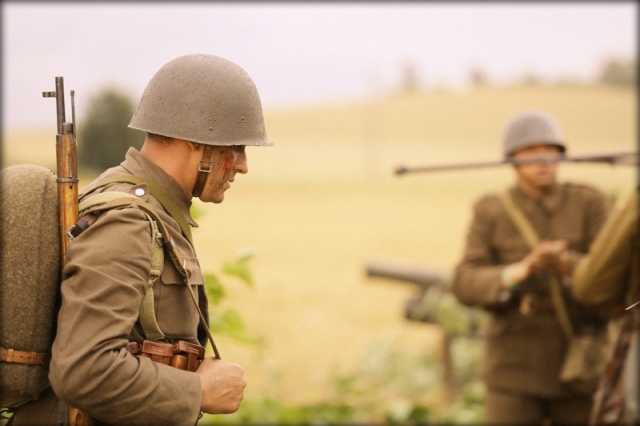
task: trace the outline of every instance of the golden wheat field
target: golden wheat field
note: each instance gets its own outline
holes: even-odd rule
[[[292,403],[315,402],[327,391],[330,372],[352,370],[372,347],[391,344],[403,351],[438,351],[441,335],[436,327],[404,321],[404,301],[415,293],[411,286],[366,277],[365,264],[374,260],[431,267],[448,274],[461,253],[472,202],[483,192],[503,189],[513,182],[509,167],[400,176],[394,175],[395,166],[500,160],[501,136],[506,120],[519,109],[540,107],[555,115],[565,134],[570,154],[579,155],[636,150],[636,92],[633,88],[523,86],[452,91],[444,90],[388,95],[337,104],[303,106],[289,109],[265,111],[267,132],[276,147],[247,149],[250,173],[236,178],[222,205],[195,204],[203,213],[195,235],[198,252],[205,270],[217,271],[220,263],[247,249],[255,253],[250,265],[256,282],[253,289],[231,282],[228,304],[234,306],[243,317],[251,334],[265,339],[266,345],[261,351],[222,337],[218,343],[222,357],[244,365],[248,382],[247,395],[274,395]],[[6,164],[30,162],[52,167],[54,156],[53,124],[50,132],[45,129],[7,134],[4,144]],[[636,175],[632,168],[567,163],[561,167],[560,177],[595,184],[614,196],[633,185]]]

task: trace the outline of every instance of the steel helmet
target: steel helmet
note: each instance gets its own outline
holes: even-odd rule
[[[254,82],[240,66],[226,59],[217,56],[204,54],[189,54],[172,60],[159,69],[149,82],[128,127],[146,132],[208,145],[226,146],[237,145],[260,146],[273,146],[266,136],[261,101]]]
[[[513,117],[507,126],[504,138],[504,155],[506,159],[518,150],[540,144],[554,145],[560,148],[563,153],[567,150],[561,133],[559,127],[552,116],[542,111],[533,110],[522,112]]]

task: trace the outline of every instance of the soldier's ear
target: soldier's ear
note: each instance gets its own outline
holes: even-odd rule
[[[186,141],[185,139],[185,142],[190,150],[193,151],[197,152],[203,150],[205,145],[198,143],[190,141]]]

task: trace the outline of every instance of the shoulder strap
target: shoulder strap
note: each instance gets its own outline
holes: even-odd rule
[[[153,219],[151,215],[145,211],[145,214],[150,224],[152,236],[151,259],[149,278],[145,289],[145,293],[139,307],[140,319],[141,325],[147,339],[152,340],[164,340],[165,336],[160,329],[155,315],[153,285],[156,280],[160,277],[164,264],[164,257],[162,241],[163,237],[159,229],[157,221]],[[79,211],[92,210],[96,210],[91,208],[98,206],[100,211],[136,204],[140,201],[137,197],[125,192],[113,191],[109,191],[87,197],[79,204]]]
[[[204,316],[199,306],[195,295],[188,282],[188,274],[185,261],[176,247],[170,234],[152,206],[148,203],[128,193],[115,191],[109,191],[86,197],[80,205],[79,210],[86,214],[115,208],[135,205],[143,211],[152,224],[154,239],[152,250],[152,261],[150,269],[150,277],[140,308],[141,324],[147,337],[151,341],[153,336],[158,340],[165,338],[159,328],[155,315],[152,284],[159,277],[163,269],[164,253],[162,249],[158,250],[157,245],[167,251],[172,262],[183,278],[184,283],[199,315],[201,325],[204,329],[211,344],[216,357],[220,360],[220,356]]]
[[[539,237],[531,224],[522,211],[518,207],[513,200],[508,191],[501,193],[501,199],[505,209],[527,243],[532,249],[539,243]]]
[[[105,179],[86,189],[82,192],[90,191],[109,184],[121,182],[130,183],[134,185],[143,184],[147,185],[151,193],[160,203],[170,216],[176,220],[185,236],[191,244],[193,244],[191,230],[190,226],[183,214],[173,200],[173,198],[162,188],[160,186],[149,180],[139,176],[129,175],[120,175]]]
[[[501,199],[505,209],[527,243],[533,249],[539,242],[539,237],[530,222],[514,202],[508,191],[501,193]],[[573,329],[561,291],[560,284],[555,274],[551,274],[550,281],[550,288],[551,298],[553,303],[561,325],[566,335],[570,338],[573,334]]]

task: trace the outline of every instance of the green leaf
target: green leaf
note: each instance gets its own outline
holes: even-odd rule
[[[236,259],[232,261],[228,261],[223,264],[222,269],[225,274],[239,278],[239,279],[250,287],[253,287],[253,278],[251,270],[249,268],[249,261],[253,258],[253,253],[249,251],[241,252]]]
[[[205,283],[205,287],[208,299],[210,304],[215,305],[220,304],[221,300],[226,296],[226,292],[225,287],[218,277],[214,274],[210,273],[204,273]]]

